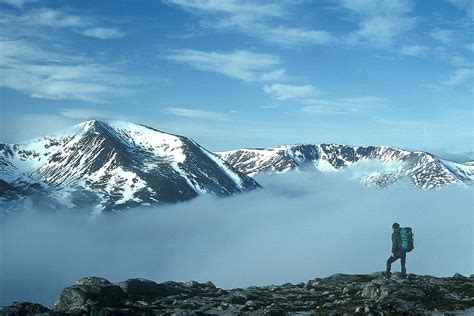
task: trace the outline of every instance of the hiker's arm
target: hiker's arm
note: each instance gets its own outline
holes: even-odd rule
[[[396,252],[398,252],[400,246],[399,241],[396,234],[394,232],[392,235],[392,255],[395,255]]]

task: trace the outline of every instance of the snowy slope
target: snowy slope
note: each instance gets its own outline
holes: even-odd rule
[[[349,167],[360,168],[361,162],[368,161],[377,162],[380,167],[377,171],[370,171],[361,169],[361,179],[363,183],[371,185],[386,186],[399,181],[407,180],[417,186],[429,188],[456,183],[471,183],[474,178],[474,165],[470,163],[461,164],[445,160],[425,152],[413,152],[397,148],[382,146],[373,146],[363,147],[333,144],[304,145],[298,144],[267,148],[249,149],[242,149],[215,153],[220,157],[241,172],[251,176],[264,172],[271,173],[280,173],[292,170],[299,170],[316,169],[324,172],[340,170]]]
[[[0,198],[20,194],[46,203],[50,206],[61,207],[65,205],[72,207],[95,206],[97,211],[120,209],[143,204],[177,202],[192,199],[200,194],[209,193],[225,196],[253,189],[259,186],[254,180],[234,169],[192,140],[185,137],[166,133],[144,126],[123,122],[87,121],[57,135],[36,139],[25,143],[12,145],[0,144],[0,187],[3,193]]]

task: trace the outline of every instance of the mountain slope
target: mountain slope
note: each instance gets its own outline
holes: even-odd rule
[[[456,183],[470,183],[474,178],[474,166],[468,163],[462,164],[445,160],[425,152],[413,152],[391,147],[379,146],[373,146],[363,147],[333,144],[326,144],[310,145],[297,144],[267,148],[243,149],[230,151],[218,152],[216,154],[235,168],[243,173],[252,176],[263,172],[268,173],[279,173],[291,170],[299,170],[316,169],[322,171],[335,171],[346,168],[365,161],[371,161],[380,164],[378,170],[362,171],[364,173],[362,181],[367,184],[385,186],[399,181],[406,180],[417,186],[429,188]]]
[[[51,206],[81,207],[87,205],[97,205],[96,211],[120,209],[143,204],[176,202],[189,200],[200,194],[209,193],[225,196],[253,189],[259,186],[254,180],[240,173],[192,140],[185,137],[166,133],[144,126],[122,122],[87,121],[63,133],[49,137],[44,137],[28,142],[14,145],[0,144],[0,173],[1,185],[11,192],[31,196],[31,186],[35,184],[34,198],[47,196],[47,203]]]

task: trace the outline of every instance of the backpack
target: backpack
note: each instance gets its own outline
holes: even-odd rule
[[[411,227],[403,227],[405,228],[400,228],[401,246],[401,250],[405,251],[406,252],[411,252],[414,248],[414,239],[412,229]]]

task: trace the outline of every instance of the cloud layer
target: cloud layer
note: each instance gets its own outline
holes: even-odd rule
[[[223,288],[302,282],[334,273],[367,273],[383,270],[390,251],[391,224],[395,221],[415,229],[415,250],[407,257],[407,269],[411,273],[445,276],[458,272],[468,275],[473,273],[472,241],[472,188],[454,187],[426,191],[408,187],[393,187],[386,189],[365,188],[352,179],[358,175],[350,171],[329,175],[317,173],[292,173],[284,175],[257,178],[265,189],[225,199],[203,197],[184,204],[132,210],[125,213],[101,217],[93,221],[88,219],[89,212],[73,214],[48,214],[47,210],[37,210],[33,207],[18,215],[0,218],[1,229],[0,304],[9,304],[13,300],[28,300],[45,304],[52,304],[59,290],[84,276],[99,275],[114,281],[135,277],[144,277],[160,282],[168,280],[185,281],[193,279],[202,282],[208,280]],[[397,263],[393,270],[400,269]]]

